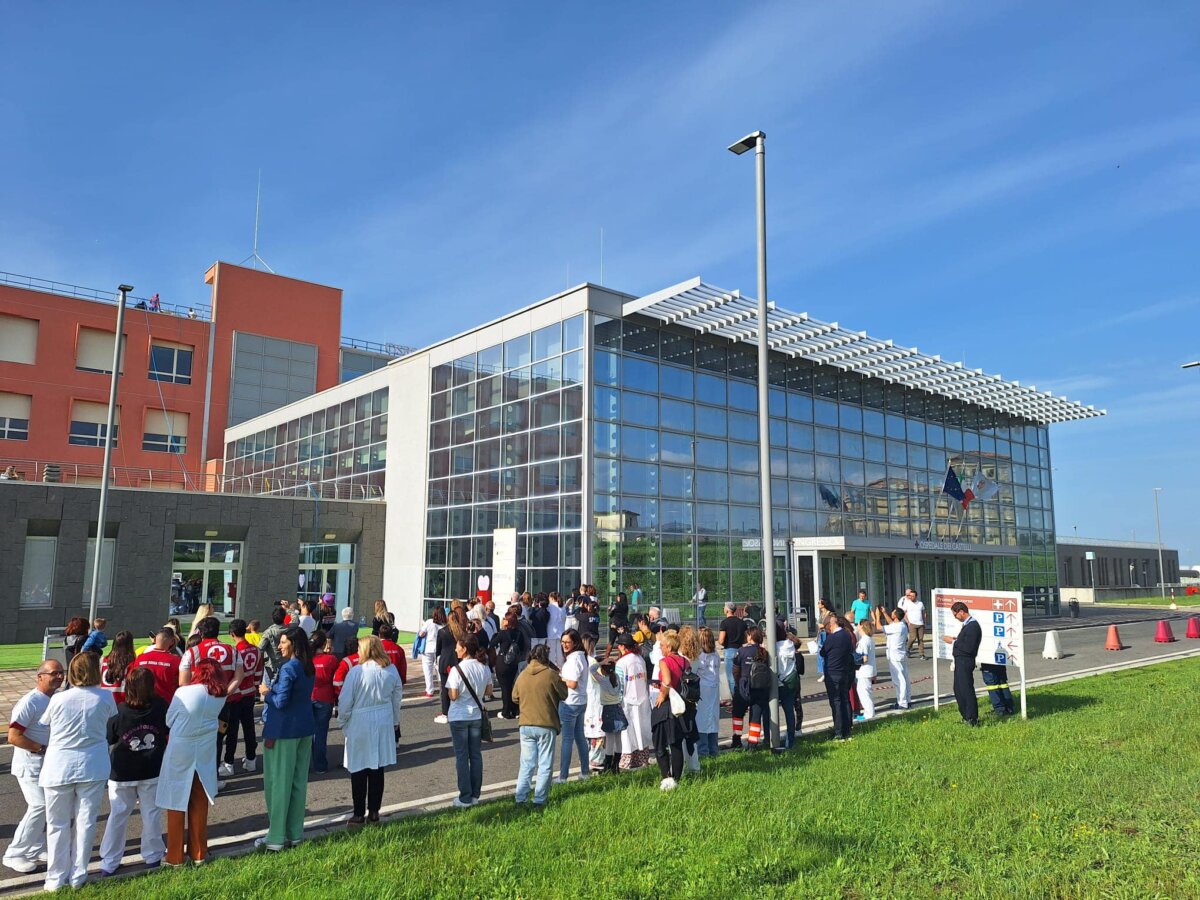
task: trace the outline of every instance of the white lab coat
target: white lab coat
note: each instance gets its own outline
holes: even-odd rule
[[[214,803],[217,791],[216,752],[216,737],[218,730],[218,717],[225,703],[225,696],[212,697],[202,684],[181,686],[177,689],[167,712],[166,721],[170,731],[170,738],[163,760],[156,796],[157,805],[160,809],[183,811],[187,809],[194,775],[198,776],[210,803]]]
[[[403,690],[396,667],[392,665],[382,669],[374,660],[352,667],[347,675],[338,702],[339,715],[345,740],[345,767],[351,772],[385,767],[396,763],[396,744],[393,730],[400,720]]]
[[[649,693],[645,664],[637,651],[623,655],[616,664],[616,673],[619,684],[623,685],[623,707],[629,726],[620,733],[621,754],[630,754],[653,747]]]
[[[720,688],[723,669],[720,652],[701,653],[694,666],[700,682],[700,700],[697,705],[696,716],[696,725],[698,733],[720,733]]]

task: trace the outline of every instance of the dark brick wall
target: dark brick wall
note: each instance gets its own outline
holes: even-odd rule
[[[273,599],[296,596],[299,545],[335,531],[338,542],[357,544],[353,598],[356,615],[370,616],[374,600],[382,596],[385,508],[382,502],[321,501],[319,528],[314,530],[314,506],[311,500],[207,493],[114,489],[109,492],[108,533],[116,522],[117,536],[113,605],[98,612],[109,619],[108,634],[127,628],[139,635],[161,624],[167,617],[174,541],[178,539],[200,540],[205,529],[219,529],[219,540],[244,540],[238,603],[240,616],[264,618]],[[71,616],[88,614],[83,604],[85,560],[90,525],[98,519],[99,488],[0,481],[0,643],[40,641],[46,626],[63,626]],[[25,542],[31,520],[37,529],[57,522],[58,538],[52,608],[19,608]]]

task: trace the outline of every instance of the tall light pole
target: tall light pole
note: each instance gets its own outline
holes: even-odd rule
[[[765,132],[755,131],[727,148],[738,156],[754,148],[756,165],[758,342],[758,412],[762,567],[767,648],[772,672],[778,674],[776,620],[774,591],[769,419],[769,359],[766,254],[765,137]],[[769,704],[771,748],[779,748],[779,708],[777,678],[771,678]]]
[[[118,287],[119,295],[114,344],[113,362],[111,375],[98,514],[96,543],[93,558],[93,569],[90,588],[89,625],[96,617],[107,508],[109,484],[109,469],[111,461],[116,415],[116,404],[120,371],[123,325],[128,293],[133,290],[132,286],[123,284]]]
[[[1153,489],[1154,493],[1156,522],[1157,549],[1158,553],[1159,569],[1159,578],[1162,598],[1166,599],[1166,594],[1165,571],[1163,567],[1163,556],[1160,519],[1159,510],[1159,495],[1164,489],[1157,487]]]

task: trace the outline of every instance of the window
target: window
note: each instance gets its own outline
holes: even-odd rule
[[[0,361],[33,365],[36,360],[36,352],[39,329],[39,324],[37,320],[8,315],[0,314]]]
[[[189,416],[185,413],[157,410],[146,410],[142,449],[153,452],[184,453],[186,450]]]
[[[80,326],[76,351],[76,368],[81,371],[103,374],[111,374],[114,344],[114,333]],[[126,339],[123,334],[121,341],[120,366],[121,372],[124,375],[124,355]]]
[[[76,400],[72,406],[72,417],[68,441],[71,445],[98,447],[104,446],[107,436],[107,405],[99,403]],[[118,407],[112,442],[112,447],[118,446],[120,411]]]
[[[28,440],[29,421],[31,406],[31,396],[13,393],[0,392],[0,440]]]
[[[111,607],[114,566],[116,549],[116,538],[104,538],[101,554],[97,607]],[[91,590],[96,548],[96,538],[89,538],[86,552],[82,604],[85,608],[91,605]]]
[[[198,540],[194,541],[175,541],[174,547],[169,609],[171,615],[192,615],[202,602],[212,604],[217,612],[229,616],[236,616],[243,544],[239,542],[209,541]],[[326,548],[340,548],[344,545],[314,545]],[[335,559],[325,558],[329,562],[342,562],[340,556]],[[307,568],[301,555],[301,573]],[[301,545],[302,553],[309,545]],[[318,569],[330,567],[319,565]]]
[[[191,346],[154,341],[151,347],[149,371],[149,379],[181,384],[191,384],[193,353]]]
[[[22,608],[39,608],[52,606],[55,561],[57,542],[55,537],[31,537],[26,538],[19,605]]]

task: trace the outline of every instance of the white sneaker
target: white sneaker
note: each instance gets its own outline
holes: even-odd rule
[[[224,790],[227,785],[227,782],[223,780],[217,780],[217,791]]]
[[[455,808],[464,809],[472,807],[475,804],[472,802],[464,802],[459,798],[455,797],[452,802],[452,806]]]
[[[218,775],[225,778],[233,777],[235,774],[234,766],[230,763],[221,763],[218,769]]]
[[[30,874],[36,871],[38,867],[36,863],[25,859],[5,859],[2,865],[22,874]]]
[[[257,772],[258,766],[258,759],[247,759],[243,759],[242,766],[244,772],[251,773]]]
[[[660,791],[670,791],[676,788],[677,782],[672,778],[669,777],[662,780],[660,784]]]
[[[556,785],[565,784],[568,780],[555,775],[552,779],[552,783]]]
[[[824,682],[824,675],[820,675],[817,679],[817,682],[820,683]]]
[[[438,724],[447,724],[448,720],[447,716],[440,714],[434,717],[434,722]]]

